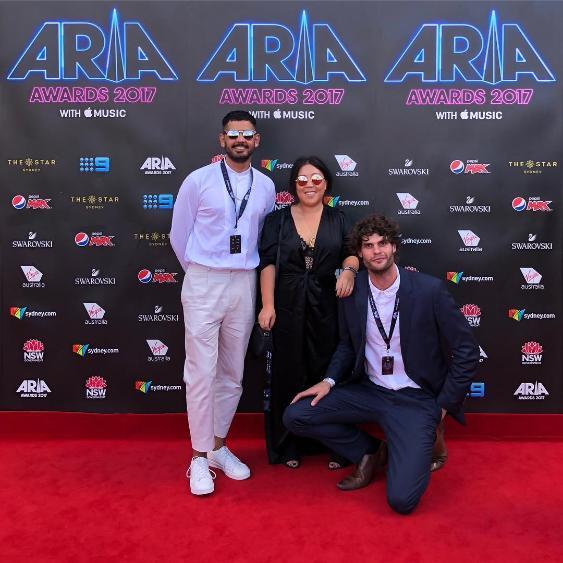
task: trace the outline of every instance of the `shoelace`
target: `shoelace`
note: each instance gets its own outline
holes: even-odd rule
[[[192,461],[186,473],[186,475],[189,479],[191,476],[192,467],[193,463],[193,458]],[[208,470],[212,477],[212,479],[215,479],[216,478],[216,474],[212,469],[208,468]],[[201,473],[202,472],[204,471],[200,469]]]

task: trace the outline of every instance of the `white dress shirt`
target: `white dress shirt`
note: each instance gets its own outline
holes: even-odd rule
[[[421,388],[408,377],[406,373],[400,347],[400,302],[399,306],[399,313],[391,339],[389,352],[387,352],[387,346],[380,333],[374,318],[370,304],[368,299],[368,310],[366,330],[365,365],[365,369],[370,380],[376,384],[392,390],[398,390],[406,387]],[[389,334],[395,302],[395,298],[400,285],[400,274],[396,265],[397,277],[395,281],[390,287],[383,291],[374,286],[368,276],[369,284],[381,321],[387,335]],[[393,373],[389,375],[382,375],[382,358],[387,355],[392,356],[394,360]]]
[[[258,249],[258,242],[265,216],[273,210],[275,201],[275,187],[271,179],[256,169],[252,169],[253,175],[253,184],[246,208],[235,230],[235,220],[240,208],[240,204],[250,185],[251,177],[250,168],[240,174],[227,166],[227,170],[236,200],[236,209],[225,185],[219,161],[198,169],[187,176],[180,188],[174,207],[170,237],[171,246],[185,271],[190,262],[216,269],[249,270],[257,267],[259,262]],[[242,253],[230,254],[230,236],[236,234],[241,235]]]

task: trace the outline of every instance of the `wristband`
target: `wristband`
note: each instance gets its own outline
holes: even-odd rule
[[[354,268],[351,266],[346,266],[341,270],[344,271],[351,271],[354,275],[355,278],[359,272]]]

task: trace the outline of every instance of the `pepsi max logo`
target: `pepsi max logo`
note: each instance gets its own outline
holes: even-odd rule
[[[464,161],[458,160],[453,160],[450,165],[450,169],[453,173],[458,174],[462,173],[464,170],[465,166],[463,162]]]
[[[520,212],[525,210],[527,206],[527,202],[524,198],[520,197],[517,197],[513,199],[512,203],[512,207],[515,211]]]
[[[89,243],[90,238],[89,238],[88,234],[83,232],[80,232],[75,235],[75,244],[82,247],[87,246]]]
[[[151,271],[147,269],[143,269],[139,271],[137,276],[139,281],[144,284],[149,283],[152,281],[153,276]]]
[[[19,210],[24,208],[25,207],[27,202],[25,197],[21,195],[17,195],[12,198],[12,204],[14,208]]]

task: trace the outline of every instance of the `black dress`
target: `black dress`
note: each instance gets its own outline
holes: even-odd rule
[[[350,254],[346,249],[345,240],[350,228],[345,215],[339,210],[325,206],[322,213],[314,248],[308,247],[298,234],[289,207],[273,212],[265,218],[260,245],[260,269],[276,262],[278,239],[283,215],[283,229],[281,233],[279,271],[276,284],[274,305],[276,313],[276,320],[273,329],[274,352],[270,396],[270,409],[266,414],[266,439],[269,461],[273,464],[296,458],[311,449],[311,445],[297,444],[297,439],[284,428],[282,421],[283,412],[295,394],[322,380],[338,341],[338,321],[335,270],[341,268],[342,260]]]

